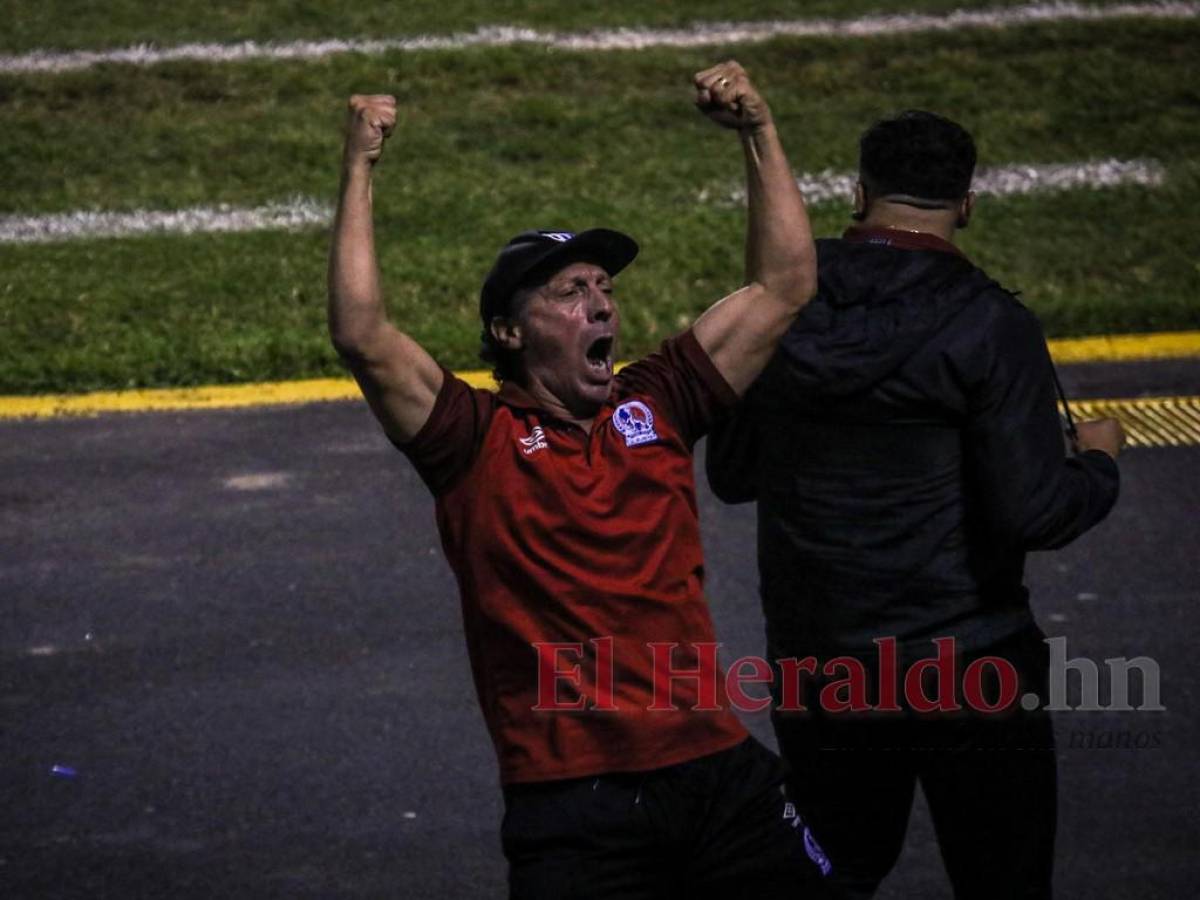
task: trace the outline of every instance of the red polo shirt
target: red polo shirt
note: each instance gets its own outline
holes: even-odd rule
[[[679,642],[671,661],[676,672],[699,667],[696,646],[716,641],[703,592],[703,558],[693,476],[692,446],[736,396],[689,330],[616,375],[610,397],[588,431],[545,413],[520,387],[506,383],[498,393],[472,388],[448,372],[428,422],[409,444],[401,446],[437,499],[437,521],[444,549],[459,584],[467,645],[480,704],[497,753],[503,783],[529,782],[662,767],[726,749],[747,737],[717,679],[717,712],[694,711],[701,696],[697,679],[672,680],[673,709],[653,710],[653,658],[649,642]],[[574,644],[583,651],[558,654],[555,667],[574,676],[555,680],[557,701],[587,706],[582,710],[538,710],[538,643]]]

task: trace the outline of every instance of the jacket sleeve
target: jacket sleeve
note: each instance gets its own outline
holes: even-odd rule
[[[1101,521],[1115,504],[1120,480],[1116,463],[1104,452],[1095,450],[1068,457],[1053,382],[1052,364],[1040,325],[1033,313],[1013,299],[996,306],[996,315],[987,322],[988,334],[976,360],[983,366],[981,379],[970,392],[965,450],[971,496],[991,540],[1026,550],[1053,549],[1067,544]]]
[[[706,474],[710,488],[719,499],[730,505],[758,500],[758,470],[756,430],[753,411],[744,403],[738,406],[710,431],[707,442],[705,461]]]

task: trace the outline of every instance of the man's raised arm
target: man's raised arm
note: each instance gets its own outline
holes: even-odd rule
[[[403,444],[414,437],[428,419],[443,380],[442,370],[422,348],[388,321],[383,302],[374,244],[372,209],[372,171],[396,122],[396,105],[393,96],[353,96],[350,100],[343,157],[340,192],[333,232],[328,271],[328,322],[333,345],[350,369],[383,428],[392,439]]]
[[[698,108],[719,125],[737,130],[745,152],[748,202],[748,218],[745,253],[746,285],[707,310],[694,324],[695,335],[724,377],[738,393],[743,393],[767,364],[782,334],[816,291],[816,252],[804,203],[775,128],[769,108],[739,64],[730,60],[695,75]]]

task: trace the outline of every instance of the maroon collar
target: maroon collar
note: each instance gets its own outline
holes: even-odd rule
[[[966,259],[965,255],[953,244],[935,235],[929,233],[908,231],[899,229],[852,226],[845,231],[842,238],[853,243],[869,243],[907,250],[930,250],[950,253]]]
[[[505,380],[500,386],[496,396],[502,402],[512,408],[540,414],[541,416],[575,425],[571,420],[563,419],[551,413],[521,385],[511,380]]]
[[[540,410],[540,404],[520,385],[512,380],[505,380],[501,384],[497,393],[498,399],[512,407],[534,410]]]

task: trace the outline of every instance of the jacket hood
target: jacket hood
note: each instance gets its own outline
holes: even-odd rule
[[[955,253],[933,249],[902,249],[871,242],[854,242],[842,239],[818,239],[819,290],[780,342],[779,350],[763,377],[767,385],[773,382],[803,389],[807,395],[842,396],[860,391],[885,378],[931,342],[976,296],[997,285],[967,259]]]

